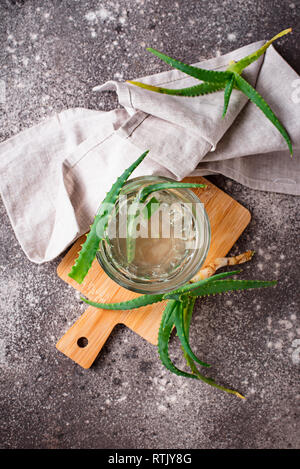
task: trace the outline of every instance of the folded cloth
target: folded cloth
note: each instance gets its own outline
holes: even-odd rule
[[[293,145],[294,157],[290,158],[285,140],[254,104],[249,102],[241,92],[234,89],[225,119],[221,119],[223,104],[223,92],[192,98],[179,97],[159,94],[124,83],[110,81],[96,88],[101,91],[116,90],[122,108],[107,112],[76,108],[59,113],[46,121],[15,136],[0,145],[0,188],[2,197],[16,235],[27,257],[33,262],[40,263],[53,259],[82,234],[87,231],[101,201],[119,174],[148,148],[149,154],[132,176],[158,174],[179,180],[188,175],[204,175],[221,173],[245,185],[256,189],[293,194],[300,194],[300,134],[299,130],[300,112],[299,99],[293,99],[299,77],[271,46],[263,56],[244,70],[244,76],[267,101],[289,132]],[[199,82],[176,69],[140,79],[146,83],[173,88],[187,87]],[[236,61],[261,47],[264,41],[259,41],[222,56],[194,65],[209,69],[225,69],[231,59]]]

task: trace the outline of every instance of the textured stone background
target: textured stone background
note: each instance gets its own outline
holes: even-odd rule
[[[92,368],[86,372],[55,350],[55,343],[85,309],[77,294],[56,277],[56,267],[60,259],[41,266],[34,265],[26,259],[17,242],[1,202],[0,381],[1,408],[0,445],[4,448],[300,448],[299,417],[299,353],[300,349],[299,298],[299,263],[296,258],[297,234],[297,198],[290,196],[253,191],[222,177],[212,177],[212,181],[250,209],[253,221],[232,250],[237,253],[250,248],[257,250],[254,260],[244,267],[244,278],[279,279],[278,288],[212,298],[199,302],[193,323],[191,340],[196,350],[214,366],[210,374],[221,383],[238,389],[248,397],[243,401],[197,382],[182,379],[166,372],[159,362],[155,348],[121,325],[116,328]],[[113,93],[93,94],[90,88],[111,78],[125,79],[161,71],[168,67],[144,51],[146,45],[151,45],[188,62],[209,58],[262,38],[267,38],[289,26],[295,27],[293,34],[280,40],[276,47],[299,73],[299,27],[300,1],[278,0],[272,1],[250,0],[237,1],[153,0],[77,0],[18,1],[0,0],[1,75],[6,84],[6,104],[1,106],[1,141],[63,109],[81,106],[93,109],[112,109],[117,105]],[[174,336],[171,348],[177,363],[183,365],[178,345]]]

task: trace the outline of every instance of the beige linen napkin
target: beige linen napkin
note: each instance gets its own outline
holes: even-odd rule
[[[147,149],[151,152],[131,177],[146,174],[161,174],[179,180],[190,174],[201,175],[220,173],[246,185],[257,189],[294,194],[300,194],[300,170],[299,166],[300,138],[299,126],[300,116],[300,105],[293,97],[295,91],[294,84],[300,78],[271,46],[265,55],[245,70],[244,76],[263,96],[286,127],[293,141],[294,159],[290,158],[285,141],[263,114],[238,91],[233,91],[226,119],[221,119],[223,103],[223,92],[192,98],[186,98],[157,94],[125,83],[109,82],[96,88],[101,91],[114,89],[123,108],[108,112],[96,111],[78,108],[65,111],[32,128],[28,129],[0,145],[0,188],[2,197],[18,240],[29,259],[37,263],[48,261],[56,257],[81,234],[87,231],[97,209],[106,192],[119,174]],[[197,81],[176,70],[172,70],[144,78],[139,80],[155,85],[178,88],[194,85]],[[225,69],[230,60],[238,60],[259,48],[265,41],[259,41],[225,55],[195,65],[209,69]]]

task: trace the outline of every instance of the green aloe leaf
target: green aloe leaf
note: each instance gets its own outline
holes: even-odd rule
[[[242,399],[245,399],[245,397],[237,391],[232,389],[230,389],[216,383],[214,379],[205,376],[200,373],[192,358],[184,351],[184,355],[186,359],[187,363],[191,370],[194,376],[198,379],[204,382],[209,385],[218,389],[234,395]]]
[[[147,295],[142,295],[134,299],[122,302],[114,303],[100,303],[89,300],[82,297],[81,298],[84,302],[94,307],[103,309],[112,310],[129,310],[156,303],[163,300],[163,294],[145,294]]]
[[[242,270],[237,270],[235,271],[225,272],[213,275],[214,276],[199,281],[197,282],[185,284],[185,285],[163,295],[163,299],[173,299],[178,301],[186,295],[192,294],[192,292],[196,291],[198,292],[205,285],[212,282],[219,281],[224,278],[235,275],[239,274]]]
[[[166,328],[165,327],[169,322],[172,318],[173,323],[172,323],[174,326],[174,320],[173,315],[176,305],[176,301],[172,300],[170,300],[168,301],[163,313],[161,323],[162,328]]]
[[[185,333],[184,323],[183,310],[183,305],[181,302],[177,302],[176,309],[175,307],[174,315],[175,325],[179,339],[184,350],[191,358],[199,364],[205,367],[210,367],[210,365],[198,359],[198,358],[193,352],[191,348],[188,340]]]
[[[156,212],[159,207],[160,203],[155,197],[152,197],[148,203],[146,205],[142,211],[142,214],[145,219],[150,219],[152,215]]]
[[[138,202],[143,204],[151,193],[166,189],[187,188],[205,188],[206,186],[205,184],[191,183],[185,183],[173,181],[171,182],[172,181],[169,182],[152,184],[144,187],[139,191],[138,196]]]
[[[231,76],[231,72],[223,71],[219,71],[207,70],[196,67],[183,63],[164,54],[152,48],[147,48],[147,50],[151,52],[166,63],[183,72],[193,77],[202,81],[214,83],[225,83]]]
[[[93,262],[101,240],[102,240],[110,215],[114,208],[115,203],[125,182],[134,170],[143,160],[149,152],[149,150],[141,155],[117,180],[113,185],[111,189],[107,194],[101,205],[88,234],[77,259],[70,272],[68,275],[79,283],[82,283]]]
[[[232,76],[230,80],[226,83],[224,94],[224,106],[222,118],[224,118],[226,114],[228,107],[231,94],[234,86],[235,80],[234,74],[232,74]]]
[[[287,34],[292,31],[292,28],[289,28],[282,31],[276,35],[270,40],[265,43],[261,48],[249,55],[243,58],[237,62],[232,63],[228,68],[227,71],[232,71],[241,74],[244,68],[248,67],[248,66],[259,58],[275,40]]]
[[[238,88],[241,91],[256,105],[279,131],[286,141],[290,151],[291,155],[293,154],[292,146],[290,138],[286,130],[280,122],[269,106],[262,97],[246,80],[236,73],[235,74],[235,81]]]
[[[163,314],[159,330],[158,337],[158,351],[161,361],[166,368],[173,373],[177,375],[190,378],[197,379],[197,376],[183,371],[179,369],[174,365],[169,356],[169,341],[170,337],[174,324],[174,311],[177,305],[177,302],[168,302]],[[166,317],[168,319],[166,322]]]
[[[245,399],[245,397],[235,390],[229,389],[216,383],[213,379],[205,376],[200,373],[198,369],[190,355],[182,348],[185,359],[193,374],[200,380],[211,386],[231,394],[235,395],[240,398]],[[190,325],[192,317],[194,306],[196,298],[194,297],[188,297],[183,304],[183,315],[185,334],[189,341],[189,335]]]
[[[291,155],[293,154],[291,141],[287,131],[264,100],[247,81],[242,78],[241,74],[244,69],[259,58],[275,40],[290,32],[293,29],[289,28],[276,35],[270,40],[265,43],[260,49],[236,62],[232,61],[225,72],[202,69],[182,63],[152,48],[147,49],[168,64],[179,70],[204,82],[195,86],[176,90],[158,87],[133,81],[128,82],[133,84],[152,91],[171,95],[192,97],[210,93],[225,88],[224,99],[223,118],[225,117],[233,88],[236,88],[243,92],[250,100],[256,104],[282,135],[287,142]]]
[[[188,340],[189,340],[189,336],[190,326],[192,318],[194,306],[195,305],[196,297],[187,296],[184,302],[183,303],[183,319],[185,335],[187,339]]]
[[[212,295],[223,293],[231,291],[245,290],[255,288],[259,288],[270,287],[276,285],[277,281],[267,281],[245,280],[237,280],[231,279],[229,280],[219,280],[215,282],[211,282],[203,285],[198,288],[189,292],[190,295],[197,297]]]
[[[207,82],[197,85],[190,87],[179,89],[174,89],[158,87],[139,82],[133,81],[129,81],[127,82],[142,88],[159,93],[170,95],[189,97],[195,97],[212,93],[224,89],[226,83],[213,83]]]

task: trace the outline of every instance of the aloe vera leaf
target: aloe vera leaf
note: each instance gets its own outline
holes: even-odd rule
[[[134,299],[122,302],[112,303],[100,303],[89,300],[82,297],[81,298],[84,302],[88,304],[97,308],[105,309],[110,310],[128,310],[137,308],[155,303],[159,302],[163,300],[163,294],[145,294],[147,295],[142,295]]]
[[[245,290],[255,288],[259,288],[270,287],[275,285],[278,283],[275,281],[267,281],[245,280],[237,280],[232,279],[228,280],[219,280],[215,282],[211,282],[201,286],[200,288],[191,291],[188,293],[192,296],[200,297],[205,296],[218,294],[227,292],[232,291]]]
[[[144,203],[149,195],[154,192],[155,192],[166,189],[187,188],[205,188],[206,186],[205,184],[189,183],[185,183],[173,181],[172,182],[158,183],[149,185],[141,189],[138,194],[138,202],[140,203]]]
[[[200,380],[211,386],[223,391],[227,392],[227,393],[235,395],[241,399],[245,399],[245,397],[237,391],[232,389],[230,389],[216,383],[214,379],[205,376],[200,373],[192,358],[184,351],[183,352],[188,365],[191,369],[192,373]]]
[[[183,317],[184,329],[187,340],[189,340],[190,323],[191,323],[193,311],[196,299],[196,297],[187,296],[186,299],[183,304]]]
[[[181,302],[177,302],[177,304],[174,313],[174,317],[175,325],[179,339],[183,348],[188,355],[195,361],[199,364],[206,367],[210,367],[210,365],[198,359],[198,358],[193,352],[191,348],[188,340],[186,336],[184,326],[183,309],[183,305]]]
[[[230,65],[227,69],[227,71],[232,71],[241,74],[244,68],[248,67],[248,66],[259,58],[274,41],[292,31],[292,28],[289,28],[282,31],[276,35],[271,39],[264,44],[261,48],[249,55],[243,58],[237,62]]]
[[[280,122],[269,106],[262,97],[246,80],[236,73],[235,74],[235,80],[239,90],[243,92],[264,114],[271,122],[277,129],[279,131],[286,141],[291,154],[293,156],[293,151],[291,141],[289,136],[286,130]]]
[[[189,97],[195,97],[204,95],[219,91],[225,88],[225,83],[213,83],[207,82],[197,85],[190,87],[179,89],[174,89],[158,87],[139,82],[133,81],[126,81],[129,83],[145,89],[151,91],[164,94],[171,95]]]
[[[177,375],[194,379],[197,379],[197,376],[183,371],[177,368],[170,359],[168,350],[169,346],[169,341],[170,337],[174,324],[174,310],[176,307],[176,302],[168,303],[164,311],[160,325],[158,336],[158,352],[162,363],[168,370]],[[168,315],[168,321],[165,320]]]
[[[176,307],[176,301],[174,300],[169,300],[164,310],[163,315],[161,321],[161,325],[163,329],[167,325],[171,319],[172,315],[173,316],[175,305]],[[174,321],[172,318],[173,322],[173,326],[174,325]]]
[[[196,67],[183,63],[164,54],[152,48],[147,48],[147,50],[151,52],[166,63],[183,72],[195,78],[206,82],[217,83],[225,83],[231,76],[231,72],[223,71],[219,71],[207,70]]]
[[[224,105],[222,117],[223,118],[225,117],[228,107],[231,94],[234,86],[235,80],[234,74],[232,74],[232,76],[230,80],[226,83],[224,94]]]
[[[152,215],[156,212],[159,207],[160,203],[155,197],[152,197],[142,211],[142,215],[143,215],[145,219],[150,219]]]
[[[137,206],[145,202],[149,195],[160,190],[178,188],[204,188],[207,186],[203,184],[191,183],[183,183],[172,181],[173,182],[158,183],[149,185],[141,189],[137,194],[133,203],[133,207]],[[127,227],[126,250],[127,258],[127,262],[130,263],[133,261],[135,253],[135,231],[137,223],[138,222],[137,218],[140,214],[140,210],[138,209],[132,213],[128,214]]]
[[[91,266],[94,259],[108,222],[109,216],[113,210],[116,201],[125,182],[137,166],[141,163],[150,150],[147,150],[127,169],[122,174],[113,185],[111,189],[107,194],[100,206],[99,211],[95,217],[94,221],[83,245],[78,257],[69,274],[68,275],[79,283],[82,283]]]
[[[226,392],[237,396],[240,398],[244,399],[246,398],[236,391],[217,384],[213,379],[205,376],[200,373],[198,369],[190,355],[186,353],[182,346],[183,353],[186,360],[187,364],[190,368],[193,374],[200,380],[211,386]],[[195,297],[187,297],[183,305],[183,315],[185,334],[188,340],[189,336],[190,325],[192,317],[194,306],[196,299]]]
[[[192,291],[197,290],[197,291],[204,285],[210,282],[218,281],[221,279],[238,274],[242,271],[240,270],[235,270],[237,271],[233,271],[220,273],[208,278],[200,280],[197,282],[185,284],[185,285],[165,294],[164,293],[163,299],[174,299],[179,300],[179,299],[182,295],[191,294]]]

